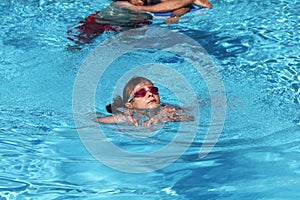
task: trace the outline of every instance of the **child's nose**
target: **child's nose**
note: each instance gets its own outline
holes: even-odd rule
[[[148,97],[153,97],[154,95],[152,92],[148,91]]]

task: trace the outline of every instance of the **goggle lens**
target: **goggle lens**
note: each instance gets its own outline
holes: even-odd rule
[[[158,88],[156,87],[151,87],[147,88],[143,88],[134,93],[134,97],[139,98],[144,97],[148,91],[149,91],[154,94],[158,94]]]
[[[130,102],[135,98],[140,98],[144,97],[147,93],[149,91],[153,94],[157,95],[158,93],[158,88],[156,87],[150,87],[146,88],[142,88],[139,90],[135,92],[133,96],[129,97],[128,102]]]
[[[134,93],[134,97],[138,98],[143,97],[147,94],[148,91],[152,93],[153,94],[158,94],[158,88],[156,87],[151,87],[147,88],[143,88],[139,90]]]

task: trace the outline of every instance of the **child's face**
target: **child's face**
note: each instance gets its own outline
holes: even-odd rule
[[[144,97],[134,97],[132,101],[128,104],[130,104],[129,107],[140,109],[147,109],[156,108],[159,104],[160,106],[160,98],[158,94],[157,92],[149,90],[149,88],[154,87],[153,84],[152,84],[148,82],[143,82],[145,83],[141,83],[136,86],[130,96],[132,96],[138,91],[142,89],[146,89],[146,93]],[[155,94],[156,92],[157,94]]]

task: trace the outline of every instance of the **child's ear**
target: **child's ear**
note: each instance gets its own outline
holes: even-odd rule
[[[125,103],[125,106],[128,108],[133,108],[133,106],[130,102],[126,102],[128,103]]]

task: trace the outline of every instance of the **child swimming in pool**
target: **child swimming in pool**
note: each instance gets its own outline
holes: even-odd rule
[[[133,77],[125,86],[123,90],[123,99],[119,96],[116,97],[111,105],[106,106],[107,111],[114,114],[109,116],[99,117],[92,119],[96,122],[109,124],[118,123],[130,124],[136,127],[140,125],[142,126],[157,125],[166,122],[193,121],[194,117],[189,115],[181,108],[165,104],[161,104],[160,99],[158,92],[158,88],[148,79],[144,77]]]

